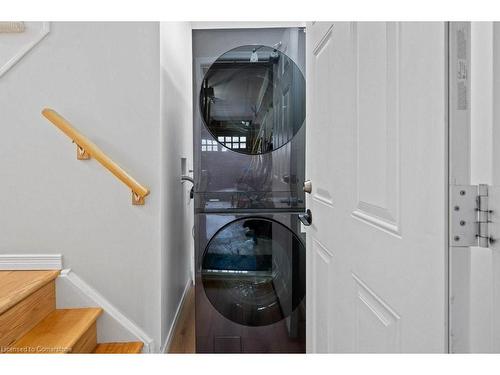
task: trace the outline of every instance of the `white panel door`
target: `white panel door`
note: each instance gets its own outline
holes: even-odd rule
[[[312,23],[307,25],[307,177],[312,183],[312,192],[307,198],[307,206],[312,212],[312,224],[307,227],[308,276],[307,291],[307,347],[309,352],[445,352],[447,347],[446,255],[447,173],[446,36],[444,23]]]

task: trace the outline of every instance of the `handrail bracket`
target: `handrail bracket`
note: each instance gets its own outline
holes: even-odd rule
[[[89,153],[82,147],[77,144],[74,141],[72,142],[76,144],[77,158],[79,160],[89,160],[91,157]]]
[[[138,194],[133,191],[132,192],[132,204],[135,205],[144,205],[145,203],[145,197]]]

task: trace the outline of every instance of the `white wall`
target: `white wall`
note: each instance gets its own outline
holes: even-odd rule
[[[52,23],[49,35],[0,79],[0,176],[0,253],[63,253],[65,267],[69,267],[155,340],[157,350],[160,344],[161,282],[161,235],[160,208],[166,187],[160,176],[165,170],[165,156],[160,153],[161,145],[160,114],[159,23]],[[39,114],[45,105],[56,109],[142,183],[150,187],[151,193],[144,206],[131,206],[130,190],[94,161],[76,161],[75,145]]]
[[[160,24],[161,98],[161,121],[162,163],[161,169],[162,177],[161,214],[162,242],[162,275],[161,330],[162,342],[168,340],[176,313],[186,286],[192,279],[194,244],[191,232],[193,224],[193,201],[188,197],[192,185],[188,182],[181,184],[181,158],[187,158],[187,171],[193,169],[192,134],[192,47],[191,26],[189,22],[166,22]]]

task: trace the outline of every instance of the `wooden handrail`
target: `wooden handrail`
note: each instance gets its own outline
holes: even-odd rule
[[[81,134],[65,119],[55,111],[48,108],[42,110],[43,117],[45,117],[77,144],[77,153],[78,159],[87,159],[91,157],[95,158],[99,163],[107,169],[132,190],[132,200],[133,204],[144,204],[144,198],[150,193],[149,189],[139,183],[110,158],[97,146],[87,138]]]

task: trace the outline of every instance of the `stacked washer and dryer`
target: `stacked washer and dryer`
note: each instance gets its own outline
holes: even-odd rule
[[[304,212],[305,202],[303,187],[305,162],[305,36],[302,28],[193,30],[194,123],[195,275],[196,349],[198,353],[305,353],[305,295],[306,271],[305,240],[299,217]]]

